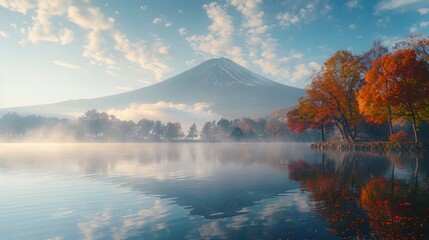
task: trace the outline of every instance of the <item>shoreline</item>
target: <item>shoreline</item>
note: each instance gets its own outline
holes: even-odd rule
[[[398,152],[405,151],[415,152],[428,151],[429,149],[429,142],[421,142],[417,143],[413,142],[385,142],[379,141],[377,142],[353,142],[355,143],[347,142],[316,142],[311,144],[310,147],[313,150],[326,150],[349,151],[383,151],[387,152],[392,151]]]

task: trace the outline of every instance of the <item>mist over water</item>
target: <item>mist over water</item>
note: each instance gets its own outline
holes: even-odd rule
[[[427,194],[429,170],[428,158],[425,154],[399,153],[360,153],[318,152],[310,151],[307,144],[289,143],[172,143],[116,144],[112,143],[14,144],[0,144],[0,217],[8,220],[0,225],[0,235],[6,239],[170,239],[304,239],[338,239],[344,237],[365,237],[382,238],[390,235],[377,226],[377,221],[389,222],[370,198],[362,198],[363,194],[373,193],[375,198],[383,199],[385,193],[373,186],[396,179],[395,201],[382,211],[397,209],[390,213],[401,217],[402,222],[391,222],[405,227],[395,235],[420,234],[427,236],[424,228],[408,226],[407,216],[414,214],[413,222],[426,226],[429,222],[426,213],[427,203],[419,200]],[[403,209],[403,202],[408,202],[407,209]],[[412,199],[407,190],[413,191]]]

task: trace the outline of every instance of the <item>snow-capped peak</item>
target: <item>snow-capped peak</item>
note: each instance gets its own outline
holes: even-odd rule
[[[191,83],[203,83],[207,86],[214,86],[218,87],[225,86],[235,86],[239,85],[254,86],[272,86],[278,84],[275,82],[267,79],[226,58],[220,58],[216,59],[212,59],[208,60],[189,70],[181,74],[170,80],[171,82],[179,80]]]

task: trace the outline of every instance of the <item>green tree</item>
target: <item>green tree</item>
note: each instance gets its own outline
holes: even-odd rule
[[[165,125],[160,121],[158,120],[154,122],[154,124],[151,136],[149,137],[154,140],[160,140],[163,136],[164,138],[165,132]]]
[[[177,122],[173,123],[172,122],[168,122],[165,127],[165,137],[170,140],[176,140],[182,137],[183,137],[183,133],[181,130],[181,124]]]
[[[213,140],[215,139],[216,127],[216,122],[214,121],[210,121],[205,123],[200,134],[201,138],[205,140]]]
[[[141,119],[136,125],[136,135],[137,139],[143,140],[147,140],[152,136],[155,124],[155,123],[153,120],[145,119]]]
[[[193,139],[198,137],[198,129],[196,124],[194,122],[190,127],[188,131],[188,136],[187,134],[186,138]]]
[[[86,136],[88,136],[95,139],[104,139],[105,137],[105,132],[110,126],[110,117],[107,113],[103,112],[98,112],[98,111],[94,109],[86,111],[83,116],[82,116],[77,120],[82,124],[83,124],[86,130]]]
[[[242,139],[244,135],[244,134],[240,127],[236,127],[232,130],[231,135],[231,137],[238,141]]]

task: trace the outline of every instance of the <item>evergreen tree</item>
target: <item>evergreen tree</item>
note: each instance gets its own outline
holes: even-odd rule
[[[193,123],[190,127],[188,131],[188,135],[185,137],[192,139],[197,138],[198,136],[198,129],[195,123]]]

